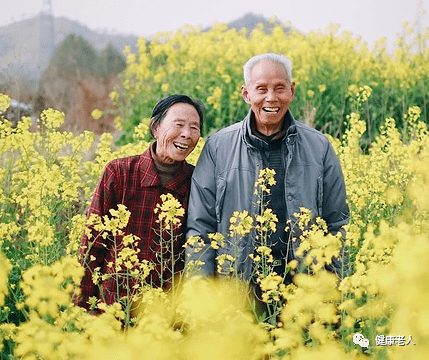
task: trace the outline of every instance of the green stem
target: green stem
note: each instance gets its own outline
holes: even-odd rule
[[[170,240],[171,260],[171,271],[172,277],[171,282],[172,296],[172,300],[173,306],[174,308],[175,296],[175,267],[174,240],[173,225],[171,222],[170,227]]]

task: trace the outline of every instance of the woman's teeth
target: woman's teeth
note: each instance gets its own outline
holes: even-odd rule
[[[175,147],[181,150],[187,150],[189,147],[189,145],[185,145],[177,143],[173,143]]]

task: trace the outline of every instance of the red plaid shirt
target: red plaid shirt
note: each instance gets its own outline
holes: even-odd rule
[[[155,268],[146,280],[154,286],[160,286],[160,265],[157,256],[159,249],[159,225],[156,221],[158,216],[154,212],[157,203],[161,203],[160,195],[170,193],[180,202],[186,213],[191,177],[194,167],[184,161],[178,169],[174,178],[164,187],[161,182],[149,148],[143,154],[114,160],[107,164],[95,192],[88,212],[88,216],[93,213],[102,216],[107,215],[111,217],[109,209],[117,209],[118,204],[124,204],[131,213],[128,224],[123,230],[123,235],[132,234],[139,237],[139,261],[145,259],[155,263]],[[114,275],[101,283],[104,294],[100,294],[98,285],[93,284],[92,274],[98,266],[101,274],[113,273],[115,267],[108,267],[109,262],[115,263],[115,251],[111,234],[104,240],[100,235],[95,242],[94,237],[90,239],[84,234],[81,241],[80,260],[85,269],[85,273],[81,283],[81,296],[76,301],[77,305],[89,308],[87,301],[91,295],[104,300],[107,304],[111,304],[118,300],[117,293],[117,283]],[[181,254],[176,262],[176,271],[183,270],[183,251],[185,219],[183,219],[181,228],[175,228],[175,254]],[[121,282],[119,288],[119,297],[125,296],[127,289]],[[121,248],[122,236],[115,236],[116,247]],[[164,280],[168,281],[171,277],[171,273],[163,272]],[[93,230],[93,235],[98,235]]]

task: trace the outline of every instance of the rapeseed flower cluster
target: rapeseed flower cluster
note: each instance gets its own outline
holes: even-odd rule
[[[162,203],[157,205],[154,211],[158,214],[158,218],[157,222],[161,224],[164,229],[169,229],[174,227],[181,222],[180,218],[184,216],[184,210],[180,203],[174,196],[170,194],[162,194],[161,199]]]
[[[8,274],[11,269],[11,265],[9,259],[2,253],[0,253],[0,258],[1,270],[2,268],[0,275],[0,305],[3,305],[4,303],[5,296],[8,295]]]
[[[9,96],[4,94],[0,94],[0,113],[2,113],[6,111],[9,108],[11,99],[10,98]]]
[[[253,226],[253,219],[249,214],[247,210],[246,210],[242,212],[235,211],[231,217],[230,220],[231,225],[230,226],[230,232],[229,236],[232,237],[236,234],[240,236],[244,236],[250,232],[252,230]]]
[[[43,110],[40,116],[40,123],[47,127],[48,128],[52,129],[59,128],[63,123],[65,119],[65,115],[64,113],[54,109],[49,109]]]

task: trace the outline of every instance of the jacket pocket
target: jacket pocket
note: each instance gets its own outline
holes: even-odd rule
[[[322,216],[323,204],[323,175],[320,175],[317,180],[317,208],[318,212],[317,216]]]
[[[218,225],[221,221],[221,215],[222,213],[225,196],[226,190],[226,180],[223,178],[219,177],[217,180],[216,193],[216,199],[215,206],[216,218]]]

